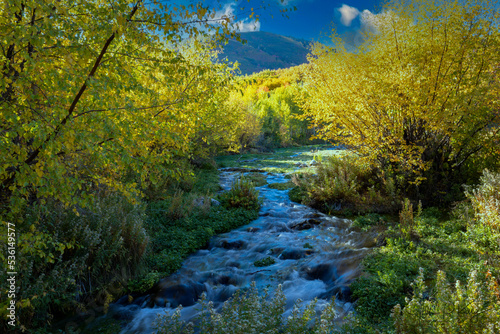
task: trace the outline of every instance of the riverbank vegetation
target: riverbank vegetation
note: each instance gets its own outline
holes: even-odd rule
[[[230,17],[214,19],[215,11],[202,5],[156,10],[139,1],[115,0],[111,6],[98,1],[52,4],[11,0],[2,2],[4,13],[0,19],[1,68],[0,93],[0,176],[1,262],[7,264],[7,223],[16,225],[16,331],[45,330],[63,315],[105,313],[108,304],[120,296],[145,292],[163,277],[177,270],[186,256],[206,245],[210,237],[255,220],[260,204],[255,186],[268,182],[257,173],[238,180],[230,191],[220,193],[217,167],[287,173],[291,182],[272,186],[290,188],[289,197],[327,213],[352,218],[357,229],[379,232],[379,246],[363,260],[364,274],[351,285],[357,315],[337,326],[331,325],[331,310],[326,308],[323,321],[311,323],[312,307],[294,313],[287,323],[278,315],[283,301],[278,289],[272,305],[254,293],[236,295],[219,314],[202,301],[215,322],[202,325],[218,333],[232,320],[229,310],[245,302],[252,306],[248,324],[259,323],[258,331],[303,331],[306,326],[315,332],[384,333],[499,333],[500,223],[500,115],[499,92],[500,37],[495,3],[469,0],[447,2],[410,0],[389,3],[381,13],[367,17],[363,43],[356,52],[345,48],[339,36],[333,36],[333,47],[314,45],[308,65],[238,78],[230,65],[217,61],[216,44],[235,35]],[[9,301],[5,287],[0,295],[1,330],[13,329],[5,323]],[[159,330],[181,329],[177,313],[160,321]],[[318,151],[325,142],[333,143],[337,149]],[[7,282],[7,271],[1,271],[0,280]],[[297,149],[310,143],[318,146]]]

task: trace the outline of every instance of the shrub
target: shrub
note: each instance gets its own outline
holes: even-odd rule
[[[500,173],[493,173],[486,169],[481,178],[481,184],[474,189],[470,187],[466,187],[466,196],[471,200],[477,222],[490,227],[500,233]]]
[[[245,292],[239,291],[223,305],[218,312],[212,302],[206,300],[205,293],[198,303],[201,311],[193,323],[186,323],[180,320],[181,307],[177,308],[172,315],[167,313],[158,317],[156,324],[157,334],[163,333],[190,334],[194,332],[196,326],[202,334],[219,334],[223,333],[240,334],[276,334],[280,333],[295,334],[309,333],[314,334],[323,334],[332,333],[335,319],[334,302],[330,303],[322,312],[320,317],[316,317],[316,300],[303,307],[298,299],[291,313],[286,319],[282,315],[285,309],[286,299],[279,285],[272,297],[266,289],[261,296],[253,282],[249,290]]]
[[[438,272],[433,291],[428,294],[423,275],[422,268],[420,274],[414,284],[414,291],[412,299],[406,299],[406,305],[403,309],[398,304],[393,311],[394,323],[398,333],[454,333],[458,334],[479,333],[498,333],[500,329],[500,292],[495,278],[488,271],[483,279],[479,279],[477,271],[470,272],[467,286],[462,286],[458,280],[453,290],[446,280],[445,273],[441,271]]]
[[[286,190],[294,187],[294,186],[293,182],[289,181],[288,182],[282,183],[273,183],[269,184],[269,188],[279,190]]]
[[[252,182],[248,181],[243,178],[234,181],[234,182],[230,190],[220,195],[220,201],[223,206],[230,208],[237,208],[252,209],[256,210],[260,207],[259,192],[255,188]]]
[[[19,274],[16,281],[19,288],[17,295],[19,321],[28,328],[46,325],[50,321],[55,313],[64,310],[74,310],[78,307],[85,308],[86,304],[93,303],[97,298],[97,304],[106,306],[109,300],[122,292],[125,282],[140,270],[148,241],[148,237],[143,227],[144,211],[142,206],[131,203],[119,194],[103,194],[97,193],[90,210],[67,207],[56,201],[50,201],[45,205],[36,204],[28,208],[24,216],[24,221],[16,226],[18,233],[17,255]],[[1,273],[1,279],[5,281],[5,273]],[[2,246],[6,244],[2,239]],[[2,250],[1,254],[8,254]]]
[[[267,176],[261,173],[256,172],[252,172],[243,176],[242,178],[248,181],[252,182],[252,183],[255,187],[259,187],[267,184]]]
[[[325,211],[342,213],[353,212],[360,214],[371,212],[391,212],[397,209],[397,192],[394,181],[376,168],[371,162],[355,155],[346,155],[342,156],[331,156],[317,166],[317,175],[299,177],[295,176],[291,179],[295,184],[307,192],[307,202],[313,206]]]

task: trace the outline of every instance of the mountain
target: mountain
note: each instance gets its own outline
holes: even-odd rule
[[[307,62],[306,56],[309,52],[309,42],[307,41],[266,32],[249,32],[240,34],[242,39],[248,41],[245,45],[235,40],[229,40],[228,44],[224,46],[223,51],[219,56],[220,59],[226,58],[232,62],[238,62],[242,74],[250,74],[267,69],[275,69],[292,67]]]

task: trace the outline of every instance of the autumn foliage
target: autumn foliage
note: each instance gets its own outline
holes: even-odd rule
[[[385,169],[405,180],[404,190],[414,197],[424,196],[430,200],[442,198],[456,184],[466,183],[469,177],[476,177],[485,166],[498,165],[500,154],[499,148],[500,113],[498,96],[499,88],[500,40],[497,11],[492,3],[473,1],[423,1],[417,0],[390,3],[381,14],[373,15],[364,32],[364,43],[355,51],[347,50],[338,36],[333,36],[334,48],[316,45],[310,58],[311,64],[306,80],[306,88],[310,96],[301,103],[316,124],[322,128],[320,137],[344,143],[361,155],[368,156]]]

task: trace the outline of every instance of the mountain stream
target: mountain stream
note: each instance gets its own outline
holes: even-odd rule
[[[291,201],[288,196],[288,190],[277,190],[265,185],[257,188],[263,201],[258,218],[249,224],[224,234],[213,237],[207,249],[199,250],[184,261],[182,268],[172,275],[160,281],[151,293],[137,298],[129,304],[126,297],[111,305],[109,314],[116,318],[129,321],[121,333],[150,333],[154,332],[153,323],[158,315],[174,309],[181,304],[183,320],[189,320],[195,316],[199,308],[196,304],[202,293],[206,293],[207,299],[213,301],[215,306],[220,305],[239,289],[249,287],[252,281],[261,289],[269,286],[272,292],[280,283],[287,300],[285,316],[290,313],[298,297],[306,303],[317,297],[317,308],[323,307],[335,296],[336,308],[339,318],[352,310],[349,285],[361,272],[360,262],[369,248],[375,246],[373,235],[369,235],[358,231],[351,226],[351,221],[323,214],[309,207]],[[222,169],[220,179],[223,190],[230,190],[233,180],[242,173]],[[283,174],[266,173],[268,183],[283,183],[288,181]],[[269,257],[275,260],[274,264],[263,267],[256,267],[254,263]]]

